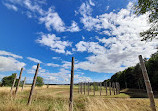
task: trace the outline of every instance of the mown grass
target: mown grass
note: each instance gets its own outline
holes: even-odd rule
[[[48,88],[45,86],[41,88],[37,87],[33,95],[32,104],[29,106],[27,106],[27,103],[29,95],[30,87],[25,87],[24,91],[22,93],[20,89],[16,97],[13,95],[12,97],[10,94],[10,88],[5,87],[1,87],[0,90],[0,111],[68,111],[69,107],[69,86],[57,85],[59,86],[51,86]],[[96,90],[96,95],[94,96],[92,91],[88,97],[87,93],[87,91],[85,95],[83,94],[78,94],[78,89],[75,85],[74,94],[74,111],[150,111],[150,106],[149,108],[150,103],[148,98],[130,98],[129,94],[122,93],[118,95],[106,96],[105,94],[105,90],[102,90],[102,96],[100,96],[100,92]],[[158,105],[158,99],[155,99],[156,103],[157,107]]]

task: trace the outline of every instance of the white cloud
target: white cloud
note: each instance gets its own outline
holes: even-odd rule
[[[80,29],[75,21],[72,21],[72,22],[71,26],[66,26],[64,22],[61,18],[57,12],[56,13],[53,6],[51,6],[48,10],[48,11],[45,10],[41,7],[46,4],[46,1],[44,0],[40,1],[34,0],[36,1],[26,0],[3,0],[4,2],[4,4],[7,8],[12,9],[16,11],[18,10],[17,6],[24,8],[26,8],[24,9],[26,10],[21,12],[24,13],[30,18],[34,17],[34,18],[38,19],[40,23],[44,23],[47,29],[50,31],[53,29],[58,32],[68,32],[66,31],[72,32],[76,32],[80,31]]]
[[[59,60],[62,58],[60,57],[52,57],[52,59]]]
[[[93,0],[89,0],[89,4],[93,6],[95,6],[94,2],[91,1]]]
[[[9,9],[11,9],[15,11],[18,11],[18,8],[14,5],[6,3],[3,4]]]
[[[14,58],[18,58],[22,59],[23,57],[9,52],[0,50],[0,55],[5,56],[10,56]]]
[[[29,59],[31,61],[32,61],[36,63],[43,63],[41,61],[35,58],[29,57],[26,58]]]
[[[65,51],[66,47],[70,47],[72,43],[68,41],[62,41],[61,42],[60,37],[56,37],[56,35],[52,34],[53,35],[49,34],[46,34],[48,35],[43,34],[42,37],[37,40],[37,42],[43,45],[50,47],[50,49],[58,53],[72,54],[70,53],[71,52],[66,50]]]
[[[151,54],[155,53],[157,51],[156,47],[158,46],[158,42],[156,39],[151,42],[140,41],[142,40],[139,36],[139,32],[140,32],[149,28],[149,25],[147,21],[148,14],[137,16],[131,11],[132,3],[130,2],[127,7],[127,9],[122,9],[117,13],[112,12],[99,15],[95,18],[92,17],[90,12],[91,8],[90,7],[86,8],[86,5],[82,6],[83,4],[80,6],[85,10],[80,12],[83,16],[81,19],[81,21],[84,25],[85,28],[90,31],[92,30],[96,30],[100,33],[101,32],[114,37],[106,38],[101,38],[97,37],[100,43],[96,42],[88,42],[80,41],[80,42],[76,44],[76,51],[80,51],[81,52],[86,51],[92,54],[88,57],[86,57],[87,60],[76,64],[76,68],[80,68],[85,70],[89,70],[95,72],[114,73],[118,71],[120,71],[130,66],[132,66],[139,62],[138,59],[138,55],[142,54],[144,58],[145,57],[149,58]],[[102,45],[99,44],[104,44]]]
[[[72,21],[72,25],[70,27],[66,26],[65,25],[65,24],[61,18],[60,17],[58,13],[54,11],[54,9],[53,8],[49,8],[48,12],[44,15],[46,16],[44,16],[39,19],[41,23],[45,23],[46,28],[47,28],[50,32],[52,28],[57,31],[60,32],[66,32],[67,31],[72,32],[76,32],[80,31],[80,30],[76,22],[74,21]]]
[[[49,66],[54,67],[60,67],[60,65],[52,63],[48,63],[45,65]]]
[[[37,67],[37,65],[33,65],[32,68],[28,69],[27,72],[27,73],[31,74],[35,74],[35,71]],[[40,65],[38,73],[40,75],[44,74],[43,75],[47,73],[47,70],[43,69]]]
[[[15,71],[19,70],[26,65],[24,62],[20,62],[19,60],[16,59],[22,59],[23,57],[6,51],[2,51],[1,49],[0,54],[0,71]]]

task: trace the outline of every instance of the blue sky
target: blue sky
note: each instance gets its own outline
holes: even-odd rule
[[[0,78],[10,75],[13,73],[19,73],[21,67],[24,67],[23,78],[27,76],[27,83],[31,82],[34,75],[37,63],[41,64],[39,75],[43,77],[46,83],[69,83],[70,77],[71,61],[71,57],[75,57],[75,82],[102,81],[109,78],[118,71],[121,71],[130,66],[132,66],[138,63],[138,55],[141,54],[145,57],[149,58],[152,53],[156,52],[157,40],[153,40],[152,42],[142,42],[138,32],[148,29],[149,25],[147,21],[148,13],[140,16],[134,14],[132,9],[134,0],[125,0],[53,0],[2,0],[0,3],[0,72]]]

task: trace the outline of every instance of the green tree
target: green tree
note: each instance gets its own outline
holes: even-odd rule
[[[5,86],[12,86],[14,79],[16,75],[16,73],[14,73],[10,76],[7,76],[3,78],[2,79],[2,84],[0,85]],[[17,84],[18,79],[16,79],[15,87]]]
[[[43,78],[39,76],[38,75],[36,82],[36,86],[39,86],[40,87],[44,85]]]
[[[158,0],[138,0],[138,2],[135,6],[135,10],[138,15],[140,15],[144,14],[148,12],[149,14],[149,20],[148,20],[151,26],[148,30],[145,31],[140,33],[140,36],[144,38],[141,40],[149,40],[149,39],[151,40],[157,36],[158,34]]]

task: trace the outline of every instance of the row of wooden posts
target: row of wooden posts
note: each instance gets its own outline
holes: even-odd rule
[[[148,75],[145,65],[144,61],[141,55],[139,56],[140,64],[142,71],[146,87],[148,96],[150,100],[150,104],[152,111],[156,111],[155,100],[154,102],[154,97],[152,89]],[[70,92],[69,107],[69,111],[73,111],[73,93],[74,77],[74,57],[72,57],[71,72],[70,87]],[[38,71],[40,64],[37,64],[37,66],[33,81],[31,88],[31,89],[27,105],[30,105],[31,104],[32,96],[34,89],[37,77]],[[113,93],[114,92],[118,94],[120,89],[119,83],[112,83],[113,85],[113,87],[116,86],[119,88],[115,88],[113,89]],[[23,69],[22,67],[21,69],[19,79],[18,84],[16,88],[15,95],[15,97],[18,92],[18,90],[20,82]],[[81,92],[82,93],[83,88],[83,84],[81,83],[80,83],[78,92]],[[12,92],[12,91],[14,84],[11,89],[11,94]],[[84,90],[84,95],[86,91],[85,92],[85,87]],[[114,91],[116,89],[118,91],[116,92]],[[93,90],[94,92],[94,96],[95,94],[95,90]],[[15,79],[13,83],[15,84]],[[88,89],[88,95],[89,93],[90,89],[89,91]],[[109,85],[110,87],[111,90],[111,85]],[[101,92],[101,88],[100,86],[100,90]],[[90,86],[89,84],[88,87]],[[111,84],[110,82],[109,84]],[[101,84],[100,85],[101,87]],[[107,87],[106,88],[107,90]],[[101,93],[100,94],[101,96]]]
[[[92,92],[93,90],[93,95],[96,95],[95,90],[96,92],[96,87],[100,92],[100,96],[101,96],[103,92],[103,88],[105,88],[105,91],[106,95],[111,95],[115,95],[120,94],[120,84],[117,82],[111,82],[113,83],[109,82],[105,82],[103,86],[101,82],[99,83],[94,83],[96,82],[92,83],[89,82],[87,83],[80,82],[82,83],[78,83],[78,93],[84,94],[82,93],[86,94],[86,90],[87,92],[87,93],[89,96],[91,91]],[[108,94],[108,90],[109,90],[109,94]]]
[[[34,77],[30,92],[30,95],[29,96],[27,105],[30,105],[32,100],[32,97],[34,89],[36,82],[38,72],[40,65],[41,64],[37,64],[37,66]],[[18,92],[21,79],[23,70],[23,69],[22,67],[20,73],[18,83],[15,90],[15,94],[14,96],[15,98]],[[17,75],[16,73],[12,86],[11,89],[10,93],[11,91],[11,96],[13,93],[13,89],[16,81]],[[22,87],[21,91],[22,90],[23,91],[26,79],[26,78],[25,76],[24,81]]]

